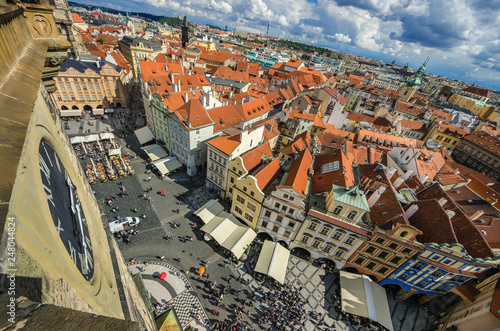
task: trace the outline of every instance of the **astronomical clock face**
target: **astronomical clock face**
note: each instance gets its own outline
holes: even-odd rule
[[[55,151],[47,142],[41,141],[39,147],[39,164],[42,182],[44,191],[51,214],[54,226],[67,251],[73,262],[85,279],[89,280],[93,277],[94,271],[94,266],[92,248],[88,228],[83,210],[82,209],[76,188]]]

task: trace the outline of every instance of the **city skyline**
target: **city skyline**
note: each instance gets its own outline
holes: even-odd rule
[[[360,0],[347,2],[343,0],[327,1],[285,0],[287,5],[269,3],[263,0],[252,0],[245,4],[235,1],[188,1],[182,4],[174,1],[116,1],[110,0],[105,5],[118,10],[149,13],[168,16],[187,16],[192,22],[210,24],[253,33],[265,33],[268,25],[271,21],[270,35],[293,40],[389,62],[396,60],[397,64],[403,65],[409,62],[411,68],[417,69],[428,54],[432,52],[432,59],[425,70],[429,73],[493,89],[500,90],[500,60],[498,56],[500,45],[500,20],[496,14],[500,5],[483,1],[454,1],[440,2],[431,0],[409,1],[404,4],[399,1],[390,1]],[[88,0],[88,4],[103,5],[102,2]],[[151,6],[145,8],[144,3]]]

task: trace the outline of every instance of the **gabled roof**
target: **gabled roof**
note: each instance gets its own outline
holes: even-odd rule
[[[212,139],[207,142],[207,144],[211,145],[227,155],[231,155],[236,148],[241,144],[240,139],[240,134],[233,134],[235,135],[224,136],[220,136],[216,138]]]
[[[431,186],[423,190],[417,194],[417,197],[422,200],[433,199],[446,199],[447,202],[443,205],[443,210],[452,210],[455,214],[450,220],[459,243],[464,246],[469,255],[475,258],[493,257],[493,252],[483,236],[470,220],[439,185],[431,185]]]
[[[246,121],[266,113],[273,109],[269,104],[265,98],[259,98],[239,105],[235,105],[235,108],[240,114],[244,119]]]
[[[185,92],[176,92],[174,93],[166,94],[162,94],[163,101],[166,108],[171,111],[174,111],[185,105]],[[193,92],[195,92],[195,96],[192,95],[192,93],[189,94],[190,98],[195,99],[195,98],[199,98],[201,94],[200,90],[196,91]]]
[[[257,184],[261,191],[264,191],[279,175],[281,173],[281,169],[279,160],[280,159],[276,158],[269,163],[256,174],[254,176],[257,181]]]
[[[488,98],[490,97],[490,93],[489,90],[476,86],[470,86],[464,89],[463,88],[463,92],[467,92],[473,94],[483,97],[487,97]]]
[[[293,188],[295,192],[299,193],[304,199],[306,196],[306,192],[307,186],[309,181],[308,172],[312,164],[312,157],[310,153],[307,149],[305,149],[299,153],[299,157],[293,161],[289,169],[287,177],[284,184],[279,187],[289,187]]]
[[[249,173],[256,169],[261,163],[263,157],[268,158],[272,158],[272,153],[270,149],[270,144],[267,142],[247,152],[241,156],[243,166],[247,171]]]
[[[85,22],[80,16],[78,13],[71,13],[72,18],[74,23],[83,23]]]
[[[334,201],[335,200],[354,207],[369,212],[370,210],[366,197],[363,191],[358,188],[356,184],[350,187],[344,187],[333,184],[332,188]]]
[[[436,199],[429,199],[425,200],[420,200],[412,203],[410,206],[415,205],[418,207],[417,211],[408,219],[410,224],[414,226],[423,233],[417,236],[417,240],[422,243],[437,243],[439,244],[446,243],[450,244],[459,242],[456,237],[450,220],[446,212]]]
[[[200,127],[211,124],[214,124],[210,118],[207,112],[203,106],[198,98],[190,100],[184,105],[175,111],[175,113],[179,119],[184,125],[188,130]],[[188,123],[191,125],[189,127]]]
[[[229,104],[226,106],[218,107],[207,110],[210,117],[215,124],[214,129],[214,133],[236,125],[244,121],[243,116],[242,118],[240,114],[235,108],[233,104]]]
[[[314,161],[314,174],[312,179],[311,194],[330,191],[333,184],[340,186],[353,186],[355,183],[354,175],[352,165],[341,150],[336,150],[334,151],[316,155]],[[322,167],[333,163],[338,162],[338,170],[327,171]]]

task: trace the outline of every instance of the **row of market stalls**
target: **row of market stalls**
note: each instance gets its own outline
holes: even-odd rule
[[[340,271],[341,301],[341,310],[347,313],[367,318],[378,323],[391,331],[393,327],[385,289],[365,275],[361,275],[348,272]],[[213,240],[232,253],[236,259],[240,259],[256,237],[256,233],[250,228],[239,224],[238,220],[231,214],[224,211],[224,207],[216,199],[212,199],[193,213],[205,224],[201,228],[207,241]],[[262,246],[254,271],[268,276],[282,284],[285,282],[290,251],[279,243],[265,240]]]
[[[196,211],[195,210],[194,215],[198,216],[204,224],[201,229],[204,233],[205,240],[209,241],[214,240],[223,247],[232,253],[236,259],[240,259],[256,237],[257,233],[247,226],[239,224],[239,222],[232,214],[225,212],[223,207],[217,200],[212,199]],[[290,254],[290,251],[278,243],[270,241],[265,241],[256,264],[255,271],[269,276],[282,284],[284,283]]]
[[[83,115],[83,111],[87,111],[88,110],[74,109],[61,109],[60,112],[61,117],[64,118],[73,117],[77,117],[81,118]],[[96,117],[102,116],[105,114],[113,113],[115,109],[111,109],[95,108],[96,109],[91,109],[92,115]]]
[[[88,179],[91,184],[98,182],[103,182],[134,174],[134,171],[128,158],[122,156],[122,150],[120,145],[115,139],[113,133],[102,133],[83,136],[74,136],[70,140],[76,154],[81,160],[85,160],[83,166]]]

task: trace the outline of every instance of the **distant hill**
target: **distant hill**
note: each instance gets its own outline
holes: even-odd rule
[[[120,14],[125,17],[128,13],[135,16],[136,15],[143,18],[153,21],[157,21],[161,23],[166,23],[170,26],[182,26],[183,20],[177,17],[173,17],[161,16],[145,13],[139,12],[128,12],[114,9],[102,6],[91,5],[87,4],[79,3],[71,1],[67,1],[69,6],[77,6],[86,8],[92,10],[99,9],[105,12],[116,14]]]

